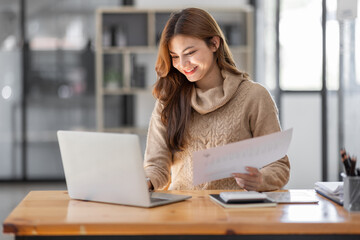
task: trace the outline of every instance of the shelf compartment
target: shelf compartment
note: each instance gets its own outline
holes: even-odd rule
[[[135,12],[133,13],[124,13],[120,14],[114,13],[107,13],[103,14],[102,19],[102,47],[110,47],[141,46],[148,46],[148,30],[147,26],[148,18],[148,13],[144,12]]]

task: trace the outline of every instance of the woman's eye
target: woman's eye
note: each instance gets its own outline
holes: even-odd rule
[[[187,55],[191,55],[197,51],[192,51],[186,54]]]
[[[172,59],[174,59],[178,58],[178,56],[171,56]]]

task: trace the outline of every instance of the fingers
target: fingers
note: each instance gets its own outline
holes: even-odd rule
[[[235,179],[237,183],[241,188],[245,188],[245,184],[243,179],[241,178],[235,177]]]
[[[233,174],[234,177],[242,180],[244,184],[245,183],[257,183],[259,180],[257,176],[252,176],[249,174]]]
[[[246,167],[246,171],[247,169],[248,173],[233,173],[232,175],[235,179],[237,183],[240,187],[245,189],[248,190],[252,190],[256,191],[262,182],[262,175],[260,171],[256,168],[250,167]]]
[[[254,183],[259,182],[260,180],[261,174],[259,170],[255,168],[249,168],[251,167],[247,168],[248,172],[249,173],[234,173],[232,174],[234,177],[243,179],[245,182]]]
[[[257,168],[251,167],[247,167],[245,168],[249,173],[251,175],[256,175],[260,174],[260,172]]]
[[[259,183],[257,182],[252,182],[246,181],[243,179],[235,177],[235,179],[238,185],[242,188],[246,190],[251,190],[256,191],[258,189]]]

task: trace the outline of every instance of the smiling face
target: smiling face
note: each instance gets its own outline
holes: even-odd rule
[[[169,51],[172,59],[172,63],[175,68],[180,72],[185,75],[187,79],[191,82],[195,82],[199,84],[201,80],[210,77],[216,73],[215,75],[218,75],[219,69],[215,59],[214,52],[216,52],[218,44],[216,43],[217,39],[213,40],[214,45],[208,46],[205,41],[200,39],[184,35],[176,35],[169,41]]]

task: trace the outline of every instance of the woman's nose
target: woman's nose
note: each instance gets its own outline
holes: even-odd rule
[[[186,67],[189,62],[187,58],[180,58],[180,63],[181,67]]]

